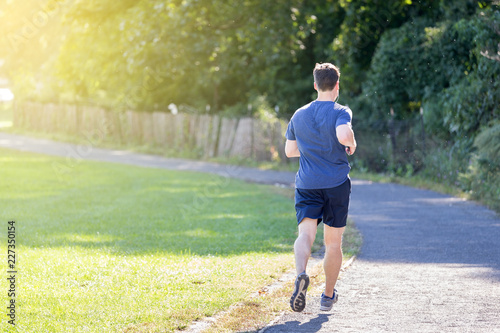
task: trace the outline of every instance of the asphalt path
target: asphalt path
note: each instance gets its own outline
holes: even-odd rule
[[[354,180],[351,199],[350,216],[355,222],[363,237],[363,245],[359,256],[338,281],[339,300],[330,312],[319,311],[319,295],[308,295],[306,310],[301,313],[288,312],[263,331],[267,333],[286,332],[445,332],[500,332],[500,219],[495,213],[475,203],[429,191],[393,184],[383,184]]]
[[[286,312],[261,331],[266,333],[283,332],[471,332],[500,332],[500,218],[494,212],[472,202],[432,192],[394,184],[382,184],[359,180],[353,180],[350,215],[363,236],[363,246],[357,260],[343,273],[337,285],[339,301],[330,312],[319,311],[319,295],[308,294],[306,309],[301,313]],[[0,147],[65,157],[68,162],[83,159],[120,163],[149,167],[207,172],[254,182],[290,186],[294,179],[293,173],[261,170],[194,161],[167,158],[124,151],[100,149],[90,145],[73,145],[9,134],[0,132]]]
[[[2,132],[0,132],[0,147],[14,149],[22,151],[39,153],[49,155],[64,157],[63,164],[74,165],[82,160],[90,160],[126,164],[144,167],[149,167],[185,171],[192,171],[212,173],[227,177],[235,178],[250,182],[269,184],[277,184],[285,186],[292,186],[294,182],[294,174],[290,172],[281,172],[270,170],[263,170],[233,165],[228,165],[183,159],[167,158],[156,155],[144,154],[123,150],[102,149],[97,147],[90,142],[79,144],[75,144],[52,141],[52,140],[29,137]]]

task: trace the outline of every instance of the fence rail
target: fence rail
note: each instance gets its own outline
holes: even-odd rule
[[[15,104],[13,126],[33,131],[91,137],[97,137],[101,140],[117,142],[121,144],[144,145],[163,148],[165,152],[188,153],[193,156],[205,158],[214,157],[238,157],[255,159],[259,161],[284,160],[283,149],[283,137],[286,123],[280,120],[275,120],[268,122],[252,118],[228,118],[210,115],[173,114],[169,112],[139,112],[133,111],[117,112],[94,107],[25,102]]]

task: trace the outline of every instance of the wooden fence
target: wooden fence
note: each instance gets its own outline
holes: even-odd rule
[[[46,104],[26,102],[15,104],[13,126],[28,130],[49,133],[57,133],[87,137],[90,140],[96,140],[134,145],[147,145],[164,149],[165,153],[185,153],[189,156],[194,156],[202,158],[217,157],[238,157],[255,159],[259,161],[284,160],[283,146],[286,123],[279,120],[268,122],[251,118],[228,118],[210,115],[173,114],[169,112],[137,112],[133,111],[117,112],[94,107],[66,105]]]

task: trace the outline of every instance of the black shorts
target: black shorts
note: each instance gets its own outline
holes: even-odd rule
[[[349,177],[343,184],[337,187],[324,189],[302,189],[296,188],[295,193],[295,205],[297,220],[298,224],[305,218],[318,219],[318,224],[322,222],[329,226],[339,228],[346,226],[351,190],[351,183]]]

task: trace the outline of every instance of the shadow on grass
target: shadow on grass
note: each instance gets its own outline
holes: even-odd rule
[[[207,205],[199,209],[186,212],[182,202],[172,201],[165,203],[158,199],[162,196],[152,193],[135,199],[124,198],[108,201],[95,198],[84,199],[77,192],[71,195],[55,197],[47,194],[43,199],[34,195],[9,200],[11,207],[16,207],[15,201],[23,201],[22,206],[28,208],[16,218],[19,228],[19,243],[27,247],[78,247],[94,249],[101,249],[118,254],[141,254],[161,252],[177,254],[216,255],[224,256],[252,252],[292,252],[296,229],[292,203],[286,198],[267,200],[266,205],[258,199],[262,193],[253,193],[248,191],[220,193],[207,199]],[[50,205],[40,207],[40,201],[51,201]]]
[[[116,254],[141,254],[162,252],[176,254],[217,255],[231,255],[252,252],[292,252],[295,229],[294,219],[268,215],[265,219],[256,209],[255,213],[238,214],[238,209],[217,214],[195,214],[185,219],[179,216],[156,216],[138,212],[134,213],[125,208],[118,212],[108,206],[108,212],[99,212],[102,208],[89,206],[89,212],[75,212],[76,214],[68,216],[57,214],[58,207],[54,206],[44,212],[39,210],[43,216],[30,220],[20,217],[17,222],[19,229],[19,242],[22,246],[38,248],[43,247],[76,247],[105,250]]]
[[[118,254],[171,253],[189,253],[199,255],[230,255],[252,252],[289,252],[292,248],[296,230],[293,202],[290,198],[277,194],[269,187],[251,184],[218,176],[192,172],[181,172],[84,161],[76,162],[62,178],[53,167],[53,162],[61,163],[64,159],[34,154],[0,151],[0,166],[4,172],[3,181],[4,185],[0,191],[0,209],[6,218],[16,220],[19,228],[18,237],[20,245],[33,248],[50,247],[78,247],[103,250]]]
[[[254,234],[246,238],[245,233],[225,234],[210,237],[162,232],[152,232],[154,233],[133,234],[129,235],[104,233],[94,234],[57,234],[45,242],[34,242],[22,245],[33,247],[76,247],[105,250],[117,254],[143,254],[161,252],[176,254],[217,255],[222,256],[253,252],[291,252],[293,248],[293,239],[284,239],[279,237],[267,238],[256,238]],[[214,231],[206,229],[203,233],[214,233]]]

